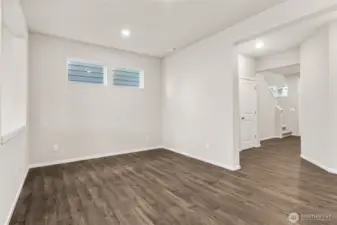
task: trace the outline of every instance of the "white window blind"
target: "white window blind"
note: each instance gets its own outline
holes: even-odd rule
[[[67,65],[68,77],[68,81],[76,82],[89,83],[103,84],[104,82],[104,66],[99,65],[95,64],[82,62],[74,61],[68,61]]]
[[[112,80],[112,84],[117,86],[121,86],[138,88],[142,88],[143,84],[142,86],[143,80],[142,82],[143,76],[143,72],[138,70],[132,69],[118,68],[120,69],[116,69],[112,70],[113,75]]]

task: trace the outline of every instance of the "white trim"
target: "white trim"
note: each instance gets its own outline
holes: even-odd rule
[[[199,157],[191,155],[191,154],[185,152],[181,152],[171,148],[163,147],[165,149],[176,153],[182,155],[187,156],[187,157],[195,159],[203,162],[217,166],[231,171],[236,171],[241,169],[241,167],[240,165],[232,166],[222,164],[208,160],[203,159]]]
[[[138,152],[154,150],[160,149],[164,148],[161,146],[157,146],[153,147],[143,148],[140,149],[128,150],[117,152],[107,153],[94,155],[81,157],[68,159],[59,160],[48,162],[37,163],[29,165],[29,168],[35,168],[48,166],[62,164],[74,162],[82,161],[86,160],[97,159],[105,157],[115,156],[120,155],[134,153]]]
[[[254,77],[249,77],[239,76],[239,79],[243,79],[244,80],[253,82],[257,82],[257,80],[256,76]]]
[[[26,170],[25,174],[18,190],[17,191],[15,198],[15,199],[12,204],[11,208],[8,214],[7,219],[5,223],[5,225],[9,225],[11,219],[13,215],[15,208],[20,196],[22,190],[27,176],[29,171],[29,167],[27,167]]]
[[[260,141],[264,141],[272,139],[281,139],[281,137],[277,136],[273,136],[269,137],[266,137],[262,139],[260,139]]]
[[[337,174],[337,169],[327,167],[317,161],[310,158],[301,154],[301,158],[315,165],[328,172],[333,174]]]
[[[22,132],[26,127],[26,125],[24,125],[16,129],[11,132],[0,137],[0,146],[4,145],[5,144],[13,138]]]

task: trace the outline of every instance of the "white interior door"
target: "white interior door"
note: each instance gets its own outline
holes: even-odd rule
[[[258,143],[257,138],[257,100],[256,81],[240,78],[239,88],[240,114],[240,150],[248,149],[253,147],[257,147]]]

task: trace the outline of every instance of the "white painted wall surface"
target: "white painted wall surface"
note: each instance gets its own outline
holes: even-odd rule
[[[286,83],[288,86],[288,97],[286,98],[287,110],[287,116],[288,118],[287,125],[289,128],[293,133],[293,135],[300,136],[299,125],[299,91],[298,87],[299,85],[300,75],[298,74],[296,75],[285,76]]]
[[[276,129],[276,123],[275,119],[276,115],[276,108],[277,100],[273,97],[271,92],[268,90],[269,84],[266,82],[265,77],[267,72],[263,73],[258,73],[257,76],[257,82],[258,104],[258,123],[259,139],[261,140],[265,140],[269,139],[274,138],[277,136]]]
[[[268,86],[281,86],[286,85],[286,80],[284,75],[283,77],[283,75],[271,72],[263,72],[260,74],[264,75],[264,78],[265,80],[268,84]]]
[[[331,113],[330,118],[331,118],[330,125],[330,134],[329,138],[330,140],[329,145],[330,145],[329,149],[330,153],[329,162],[329,168],[332,168],[332,172],[337,173],[337,156],[336,145],[337,123],[337,100],[336,102],[337,96],[337,65],[336,61],[337,57],[337,21],[335,21],[330,24],[330,53],[329,57],[330,71],[330,78],[329,82],[330,86],[329,88],[331,97],[330,98],[330,109]]]
[[[22,39],[15,38],[7,29],[1,26],[3,36],[2,40],[2,55],[0,59],[0,69],[2,92],[0,108],[1,108],[1,119],[0,123],[3,127],[3,131],[8,132],[14,127],[23,123],[27,113],[26,98],[27,94],[25,92],[27,89],[25,82],[27,75],[27,60],[26,55],[28,47],[27,42],[27,35]],[[0,146],[0,224],[7,225],[13,211],[28,169],[28,165],[27,132],[26,128],[2,146]],[[8,22],[26,24],[18,1],[16,0],[6,0],[3,4],[3,11],[6,11],[7,15],[14,10],[14,15],[9,16],[13,21]],[[11,10],[7,10],[8,4],[12,6]],[[27,34],[27,28],[25,25],[24,33]]]
[[[256,77],[256,66],[255,59],[247,56],[240,54],[238,56],[238,71],[239,77],[247,78],[251,78]]]
[[[0,197],[1,201],[0,208],[0,224],[7,225],[9,221],[15,206],[20,193],[25,178],[28,171],[29,158],[28,153],[27,145],[26,130],[24,130],[4,145],[0,147]]]
[[[238,147],[239,139],[238,97],[237,54],[234,44],[241,40],[246,40],[254,36],[301,18],[336,7],[337,3],[335,0],[295,0],[286,2],[263,12],[247,20],[171,55],[165,58],[163,62],[164,82],[163,111],[163,126],[164,146],[180,152],[231,169],[238,169],[239,161]]]
[[[161,74],[160,59],[129,53],[112,49],[104,48],[37,34],[31,34],[29,43],[30,57],[30,84],[29,88],[30,118],[30,136],[31,160],[32,164],[44,163],[109,154],[115,154],[160,146],[161,142]],[[140,89],[77,83],[67,83],[67,57],[101,63],[113,68],[137,68],[145,71],[145,89]],[[58,144],[59,151],[53,151],[53,144]]]
[[[331,158],[329,151],[329,125],[331,122],[329,117],[330,107],[329,79],[330,75],[329,66],[329,27],[325,26],[317,31],[301,45],[301,60],[300,99],[300,122],[302,142],[302,155],[313,160],[317,163],[323,165],[329,165],[329,158]]]
[[[0,94],[1,98],[0,119],[1,119],[0,126],[0,135],[3,136],[8,134],[23,126],[25,126],[27,122],[27,75],[28,67],[27,63],[28,49],[27,29],[19,1],[3,0],[4,12],[4,21],[2,29],[2,56],[0,60],[0,67],[1,85]]]
[[[28,97],[27,82],[27,73],[28,69],[27,65],[28,45],[28,38],[18,38],[12,35],[6,27],[2,29],[3,40],[2,55],[0,62],[1,86],[1,132],[1,136],[4,136],[27,124],[27,101]]]
[[[288,50],[286,51],[271,55],[259,58],[256,61],[256,69],[258,72],[265,71],[269,69],[277,68],[282,67],[288,66],[295,65],[300,63],[300,53],[299,48],[295,48],[295,49]]]

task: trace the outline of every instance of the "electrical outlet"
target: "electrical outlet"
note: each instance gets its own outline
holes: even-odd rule
[[[56,144],[53,145],[53,150],[56,151],[60,150],[59,149],[59,146]]]
[[[150,141],[150,135],[147,135],[146,138],[147,141]]]
[[[209,149],[210,147],[209,143],[206,143],[205,146],[206,149]]]

